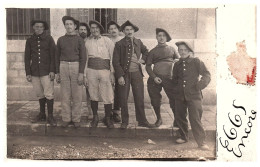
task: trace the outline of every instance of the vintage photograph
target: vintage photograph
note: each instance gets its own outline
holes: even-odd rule
[[[45,160],[167,160],[172,161],[179,160],[203,161],[216,160],[217,97],[216,88],[217,84],[216,21],[216,8],[5,8],[6,14],[6,33],[7,95],[7,159]]]

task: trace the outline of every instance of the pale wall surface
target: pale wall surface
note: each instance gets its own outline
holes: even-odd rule
[[[121,24],[128,19],[139,26],[140,30],[136,33],[136,37],[141,38],[144,44],[151,50],[157,43],[155,39],[155,28],[158,27],[164,28],[169,31],[173,39],[173,40],[167,44],[176,48],[175,43],[176,41],[183,40],[189,41],[193,44],[195,52],[195,56],[201,59],[205,64],[211,73],[212,77],[211,83],[209,85],[203,92],[204,96],[204,104],[216,104],[216,65],[215,42],[215,9],[159,9],[118,9],[118,22]],[[32,85],[26,81],[24,67],[24,54],[25,40],[7,40],[7,100],[37,100],[32,88]],[[66,15],[66,9],[51,9],[50,13],[51,29],[51,34],[56,42],[60,36],[65,35],[65,30],[61,20],[62,16]],[[150,99],[148,95],[146,84],[148,76],[146,72],[144,80],[145,84],[145,101],[150,103]],[[59,101],[59,85],[55,84],[55,99]],[[168,103],[168,99],[163,91],[163,102]],[[131,93],[130,93],[129,101],[134,102]],[[187,18],[186,21],[182,19]]]

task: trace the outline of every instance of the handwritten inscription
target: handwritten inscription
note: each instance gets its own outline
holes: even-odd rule
[[[233,102],[233,106],[236,109],[240,109],[235,111],[238,111],[235,115],[231,116],[233,113],[229,112],[228,115],[229,120],[232,125],[232,127],[230,128],[226,128],[224,124],[223,127],[223,129],[224,133],[228,139],[222,140],[222,137],[219,138],[220,144],[221,142],[222,147],[226,148],[227,151],[232,152],[235,156],[240,158],[243,154],[242,155],[241,146],[246,147],[243,140],[244,139],[248,138],[248,136],[251,132],[251,129],[253,125],[252,121],[256,119],[256,114],[257,112],[253,110],[252,111],[247,113],[246,109],[242,106],[238,106],[234,104],[235,103],[235,99]],[[238,133],[242,133],[242,135],[238,135]],[[243,121],[245,121],[244,125],[243,122]]]

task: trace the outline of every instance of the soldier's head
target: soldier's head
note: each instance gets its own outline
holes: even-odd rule
[[[79,35],[84,39],[90,35],[90,30],[89,26],[85,23],[80,23],[79,28],[78,32],[79,30]]]
[[[178,51],[181,57],[182,58],[186,58],[192,55],[193,54],[193,50],[191,46],[191,45],[186,42],[182,41],[178,42],[176,42],[177,48],[178,46]]]
[[[121,26],[121,30],[124,32],[125,36],[130,38],[134,37],[134,33],[138,31],[139,29],[139,28],[128,20]]]
[[[47,22],[40,20],[33,20],[32,22],[31,20],[31,25],[33,28],[35,34],[38,35],[42,34],[44,31],[44,30],[48,30],[49,28],[48,24],[47,23]]]
[[[110,21],[107,25],[108,29],[108,33],[113,37],[117,37],[118,36],[120,31],[120,27],[116,22],[112,21]]]
[[[90,31],[92,35],[92,36],[97,37],[101,35],[104,31],[104,30],[103,26],[98,22],[93,20],[89,22],[90,27]]]
[[[79,28],[79,21],[74,19],[73,17],[69,16],[64,16],[62,19],[63,23],[67,33],[71,33],[75,32],[75,30]]]
[[[165,43],[170,41],[171,39],[170,35],[168,34],[166,30],[160,28],[156,28],[156,38],[159,44],[165,44]]]

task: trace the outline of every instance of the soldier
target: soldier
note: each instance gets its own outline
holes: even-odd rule
[[[174,103],[175,103],[173,94],[172,85],[172,72],[173,64],[178,61],[179,56],[173,47],[167,45],[166,42],[169,42],[171,39],[170,35],[168,34],[166,30],[160,28],[156,28],[156,38],[158,42],[158,45],[149,52],[146,63],[146,69],[149,76],[147,83],[148,92],[151,100],[151,103],[154,109],[155,113],[157,117],[157,121],[155,122],[155,126],[158,127],[162,124],[162,121],[160,111],[161,101],[162,97],[160,93],[162,89],[163,88],[165,92],[169,99],[170,106],[174,114]],[[151,68],[152,64],[154,65],[153,69]]]
[[[193,135],[199,147],[204,150],[208,150],[209,148],[205,142],[205,132],[202,126],[201,119],[203,111],[202,108],[202,94],[201,90],[205,88],[209,84],[210,80],[210,74],[203,62],[197,58],[194,58],[192,55],[194,52],[191,46],[187,42],[181,41],[175,43],[178,47],[178,51],[181,57],[179,61],[175,63],[173,70],[173,79],[172,79],[174,86],[174,93],[176,109],[175,112],[177,124],[179,128],[179,132],[181,137],[176,140],[176,143],[180,144],[184,143],[188,141],[188,131],[187,110],[188,108],[189,115],[189,119],[192,130]],[[201,79],[198,78],[201,76]]]
[[[95,21],[90,21],[89,23],[90,27],[91,35],[86,41],[85,45],[87,49],[88,57],[88,61],[87,66],[84,73],[85,79],[85,84],[88,85],[90,96],[91,102],[91,106],[93,113],[93,120],[91,123],[91,127],[97,127],[99,120],[97,110],[98,112],[98,103],[100,99],[104,102],[105,114],[105,125],[109,128],[114,128],[113,122],[110,119],[110,115],[112,111],[112,104],[114,100],[113,83],[114,85],[114,69],[112,65],[112,58],[114,47],[114,43],[107,37],[101,35],[104,31],[103,26],[99,22]]]
[[[79,24],[79,28],[78,32],[79,30],[79,34],[84,40],[85,42],[87,38],[88,37],[90,36],[90,29],[88,25],[86,23],[80,22]]]
[[[61,95],[62,117],[62,127],[67,127],[72,121],[76,128],[80,126],[81,112],[82,100],[83,80],[83,76],[84,70],[86,63],[86,50],[84,40],[77,34],[75,30],[79,28],[79,22],[72,17],[68,16],[64,16],[62,19],[64,26],[66,30],[66,34],[58,39],[57,43],[56,62],[56,67],[57,75],[56,79],[57,83],[61,83]]]
[[[89,26],[85,23],[81,22],[79,25],[79,34],[84,40],[85,43],[87,39],[87,37],[91,36],[90,35],[90,30]],[[90,97],[88,89],[88,86],[87,88],[85,84],[86,90],[86,94],[87,110],[87,116],[88,118],[90,114],[92,114],[91,104],[90,101]]]
[[[126,21],[121,27],[125,35],[125,37],[116,43],[113,55],[113,65],[115,69],[116,80],[119,84],[119,90],[121,106],[121,113],[122,121],[121,128],[126,129],[128,125],[129,121],[128,106],[127,102],[129,93],[130,85],[132,86],[132,90],[134,98],[135,106],[136,119],[138,123],[138,126],[153,127],[147,120],[145,115],[144,106],[144,90],[143,75],[141,67],[142,62],[144,65],[148,52],[148,50],[141,40],[134,37],[134,33],[140,29],[135,25],[130,22],[131,21]]]
[[[118,82],[115,82],[114,93],[114,104],[112,112],[112,118],[114,122],[121,122],[121,119],[119,114],[120,112],[120,103],[118,85],[119,87]],[[120,31],[120,27],[116,22],[112,21],[110,21],[107,25],[108,29],[109,37],[114,43],[114,44],[122,39],[123,37],[119,35]]]
[[[33,123],[41,121],[46,121],[45,106],[47,102],[48,116],[48,120],[47,118],[48,123],[52,126],[56,126],[56,122],[53,117],[54,92],[54,88],[55,70],[55,44],[52,36],[46,34],[45,30],[49,29],[47,22],[40,20],[34,20],[31,22],[32,28],[33,26],[34,33],[31,37],[27,39],[25,49],[25,53],[24,60],[25,64],[26,78],[28,82],[32,82],[33,87],[39,100],[40,108],[40,113],[36,117],[36,118],[32,120]]]

